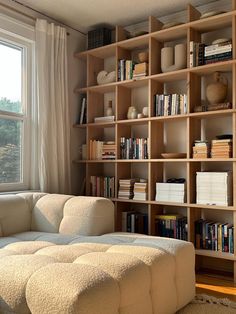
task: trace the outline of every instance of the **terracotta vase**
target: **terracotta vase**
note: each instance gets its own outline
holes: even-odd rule
[[[214,78],[214,83],[209,84],[206,89],[206,97],[210,104],[215,104],[222,103],[226,100],[228,87],[228,82],[226,77],[224,76],[219,72],[215,72],[213,76]]]

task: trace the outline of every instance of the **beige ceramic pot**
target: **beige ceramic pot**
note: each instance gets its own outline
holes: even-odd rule
[[[206,89],[206,97],[210,104],[214,104],[223,103],[226,99],[227,95],[228,83],[227,78],[224,76],[219,72],[215,72],[213,75],[214,79],[214,83],[209,84]]]

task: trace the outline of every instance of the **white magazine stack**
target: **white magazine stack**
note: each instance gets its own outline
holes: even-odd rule
[[[228,206],[232,205],[232,171],[226,172],[197,172],[196,183],[196,204],[203,204],[223,206]]]
[[[156,196],[155,200],[158,201],[174,202],[183,203],[185,202],[186,188],[186,184],[184,183],[156,183]]]

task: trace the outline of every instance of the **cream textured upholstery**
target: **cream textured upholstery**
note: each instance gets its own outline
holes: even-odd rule
[[[0,196],[0,222],[2,235],[0,242],[0,314],[7,314],[118,314],[172,314],[184,306],[194,297],[195,291],[194,258],[194,249],[191,243],[177,240],[126,233],[107,233],[113,232],[114,224],[114,210],[112,202],[104,198],[77,197],[62,195],[52,195],[40,193],[27,193],[14,196]]]

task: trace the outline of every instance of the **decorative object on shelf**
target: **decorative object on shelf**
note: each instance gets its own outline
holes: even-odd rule
[[[148,117],[149,113],[149,111],[148,113],[149,109],[146,105],[146,107],[143,107],[142,114],[143,112],[144,117]]]
[[[206,96],[209,103],[213,105],[221,103],[225,103],[224,102],[227,96],[228,82],[226,77],[224,76],[219,72],[215,72],[213,75],[214,81],[214,83],[209,84],[206,89]]]
[[[144,113],[138,113],[137,118],[140,119],[146,117],[142,114]]]
[[[183,43],[182,44],[178,44],[173,47],[165,47],[161,49],[161,69],[163,73],[178,70],[185,68],[186,68],[187,62],[187,52],[186,45],[187,44]]]
[[[141,51],[143,52],[139,52],[138,55],[138,59],[140,63],[147,63],[149,59],[149,56],[148,51]]]
[[[183,22],[179,22],[175,21],[177,22],[170,22],[166,23],[162,26],[162,30],[167,29],[171,27],[172,27],[184,24]]]
[[[134,107],[131,112],[131,116],[130,114],[131,118],[132,119],[137,119],[138,112],[137,111],[135,107]]]
[[[221,38],[214,40],[212,43],[212,45],[216,45],[228,42],[232,41],[231,40],[230,38]]]
[[[165,159],[171,159],[186,158],[187,156],[187,154],[185,153],[162,153],[161,156]]]
[[[202,104],[203,105],[200,105],[194,106],[194,112],[205,112],[206,110],[206,106]]]
[[[224,110],[227,109],[232,109],[232,103],[228,102],[224,102],[226,103],[210,104],[208,104],[206,108],[207,108],[207,111]]]
[[[216,138],[220,140],[231,139],[233,139],[233,135],[231,134],[220,134],[222,135],[217,135]]]
[[[200,19],[202,19],[213,16],[225,13],[225,11],[219,10],[215,10],[213,11],[209,11],[202,14],[201,15]]]
[[[116,72],[114,71],[108,73],[107,71],[103,70],[104,71],[100,71],[97,76],[97,81],[98,85],[101,85],[110,83],[115,82],[116,76]]]
[[[106,110],[106,116],[113,116],[114,115],[112,105],[112,100],[109,100],[108,104],[108,108]]]
[[[107,28],[100,28],[98,29],[89,31],[88,34],[88,49],[91,49],[107,45],[111,43],[111,30]]]
[[[136,112],[136,117],[137,119],[137,111],[135,107],[136,106],[130,106],[128,109],[127,115],[127,119],[132,119],[132,114],[134,112]],[[134,116],[135,114],[135,113],[133,114]]]

